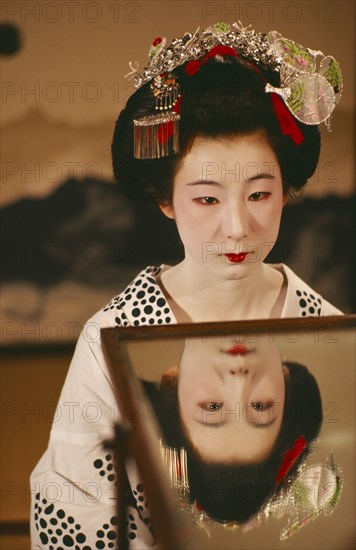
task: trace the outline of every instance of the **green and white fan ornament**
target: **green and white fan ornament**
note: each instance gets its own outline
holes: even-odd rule
[[[319,124],[325,121],[327,127],[330,131],[330,120],[331,114],[340,98],[342,90],[342,76],[339,64],[332,56],[324,56],[321,51],[315,51],[304,47],[284,37],[277,31],[272,31],[267,34],[267,39],[270,44],[270,48],[282,61],[280,69],[281,87],[273,87],[270,83],[266,85],[266,92],[274,92],[282,97],[292,114],[301,122],[311,125]]]

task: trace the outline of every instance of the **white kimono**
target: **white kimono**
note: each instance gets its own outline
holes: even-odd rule
[[[168,324],[177,323],[155,277],[161,272],[162,267],[148,267],[142,271],[124,291],[90,319],[81,332],[59,401],[51,431],[48,448],[36,466],[31,476],[32,505],[31,510],[31,531],[32,549],[55,550],[70,548],[78,550],[117,549],[115,494],[115,474],[112,452],[103,448],[103,441],[113,438],[114,422],[120,418],[100,342],[100,329],[105,327]],[[319,316],[341,314],[338,310],[316,293],[287,267],[282,264],[273,267],[283,273],[287,282],[287,291],[281,317]],[[135,549],[154,547],[155,541],[150,529],[149,511],[143,488],[134,464],[130,464],[127,469],[130,498],[127,517],[130,548]]]

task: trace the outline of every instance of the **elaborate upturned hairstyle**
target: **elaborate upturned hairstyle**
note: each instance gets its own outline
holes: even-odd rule
[[[271,94],[265,93],[265,79],[274,86],[279,86],[279,73],[255,67],[241,57],[219,56],[208,59],[192,77],[186,73],[184,64],[174,70],[181,86],[179,153],[168,157],[157,159],[134,159],[134,127],[133,120],[154,113],[155,101],[149,82],[142,86],[129,98],[116,123],[112,145],[112,159],[115,178],[130,197],[154,203],[171,202],[174,178],[182,160],[189,151],[197,136],[215,139],[246,135],[262,131],[277,158],[281,171],[284,190],[285,194],[300,191],[315,170],[318,162],[320,150],[320,133],[317,125],[307,125],[295,120],[305,139],[297,146],[289,135],[283,135],[271,99]]]
[[[167,445],[177,448],[183,447],[187,449],[188,472],[191,502],[198,501],[203,510],[211,517],[219,521],[226,522],[234,521],[244,523],[257,513],[272,495],[277,496],[287,481],[295,477],[300,465],[309,453],[311,445],[319,434],[323,418],[321,396],[316,380],[306,367],[297,363],[285,362],[290,374],[286,381],[286,394],[281,429],[270,456],[265,461],[246,464],[227,463],[222,464],[203,460],[192,446],[185,432],[180,418],[177,385],[160,386],[144,381],[145,390],[152,404]],[[277,475],[286,452],[293,448],[296,439],[301,436],[305,438],[306,446],[280,484],[276,484]]]

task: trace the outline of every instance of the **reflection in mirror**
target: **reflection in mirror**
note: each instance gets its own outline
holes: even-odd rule
[[[161,455],[171,483],[177,491],[182,509],[212,536],[209,548],[221,547],[214,536],[219,523],[226,532],[251,533],[252,528],[263,525],[278,535],[270,547],[279,539],[286,541],[317,517],[331,514],[338,506],[343,489],[343,470],[351,471],[355,463],[352,453],[354,438],[354,422],[352,415],[344,414],[353,408],[350,386],[354,376],[354,330],[337,331],[337,337],[330,338],[330,327],[320,325],[312,330],[299,328],[288,333],[265,330],[258,334],[227,331],[225,323],[212,337],[202,336],[195,328],[195,335],[188,334],[169,339],[155,337],[141,341],[126,342],[125,346],[133,368],[142,383],[161,430]],[[352,506],[340,522],[346,525],[345,536],[349,540],[353,523]],[[337,375],[335,368],[341,360],[348,375],[346,380]],[[270,524],[267,518],[277,520],[278,526]],[[320,532],[317,544],[307,547],[320,548]],[[341,459],[347,463],[340,465]]]
[[[163,374],[160,385],[152,387],[147,381],[143,384],[154,408],[167,445],[178,450],[184,447],[187,457],[187,475],[189,482],[189,499],[199,511],[203,511],[214,519],[225,522],[248,522],[270,496],[276,498],[295,475],[319,432],[322,421],[322,411],[320,394],[316,381],[305,366],[290,362],[283,364],[276,344],[268,342],[267,338],[252,344],[242,341],[237,343],[232,335],[222,343],[221,338],[209,338],[204,342],[199,338],[186,339],[181,359],[177,368],[171,367]],[[293,458],[287,462],[283,460],[287,453],[293,453]],[[176,465],[179,473],[181,466],[179,460]],[[168,469],[173,469],[168,457]]]

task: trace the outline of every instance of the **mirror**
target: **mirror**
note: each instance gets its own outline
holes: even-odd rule
[[[354,453],[355,433],[354,400],[355,376],[355,316],[329,318],[289,319],[232,323],[209,323],[123,329],[102,329],[104,351],[118,391],[118,402],[123,418],[132,423],[134,433],[142,431],[156,450],[157,474],[171,485],[177,497],[175,507],[183,513],[206,548],[264,547],[269,548],[353,548],[355,532],[355,457]]]

